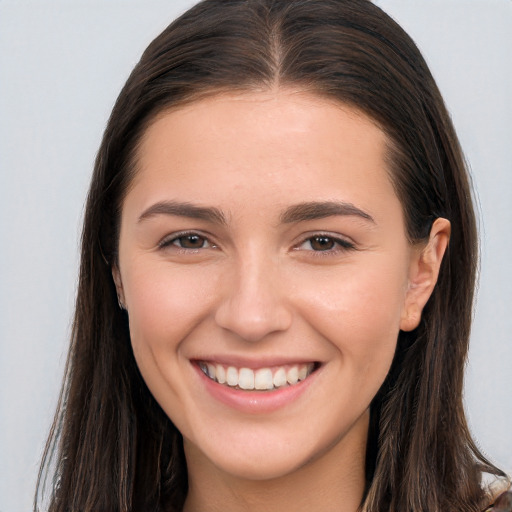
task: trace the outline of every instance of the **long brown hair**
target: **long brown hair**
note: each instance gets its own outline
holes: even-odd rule
[[[391,178],[404,210],[410,243],[427,239],[434,218],[445,217],[452,223],[452,238],[434,291],[424,310],[420,326],[410,333],[400,332],[392,369],[372,405],[366,467],[368,486],[363,507],[366,512],[481,511],[485,497],[480,484],[482,471],[502,474],[483,457],[470,437],[462,405],[463,372],[468,346],[477,260],[477,240],[470,186],[459,144],[442,98],[422,56],[409,36],[388,16],[368,0],[204,0],[179,18],[149,45],[120,94],[109,120],[97,158],[86,206],[79,284],[70,350],[60,404],[40,472],[39,487],[41,492],[52,467],[50,511],[180,511],[187,492],[187,476],[181,436],[151,395],[139,373],[131,349],[127,315],[119,307],[110,268],[116,262],[120,207],[135,171],[134,156],[143,131],[158,112],[206,95],[235,90],[258,90],[278,86],[299,88],[355,107],[374,119],[388,136]]]

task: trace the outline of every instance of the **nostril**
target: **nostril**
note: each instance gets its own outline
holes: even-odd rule
[[[234,333],[240,337],[248,341],[257,341],[272,333],[287,330],[291,324],[292,315],[284,305],[275,304],[265,304],[231,301],[227,301],[218,308],[215,317],[216,323],[221,327]]]

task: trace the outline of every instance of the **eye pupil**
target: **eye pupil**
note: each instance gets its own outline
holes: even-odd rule
[[[327,236],[316,236],[311,239],[311,246],[314,250],[319,251],[323,251],[330,250],[334,248],[335,243],[333,239]]]
[[[193,234],[180,237],[179,240],[181,247],[186,248],[193,249],[202,248],[205,242],[205,238],[198,235]]]

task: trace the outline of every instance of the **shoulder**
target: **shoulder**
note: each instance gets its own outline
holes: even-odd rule
[[[485,512],[512,512],[512,492],[510,490],[506,492],[501,494],[494,502],[490,507],[485,510]]]
[[[512,491],[509,479],[499,479],[488,486],[489,493],[492,497],[491,504],[484,512],[512,512]]]

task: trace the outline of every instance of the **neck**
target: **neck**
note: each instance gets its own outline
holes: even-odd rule
[[[366,414],[358,421],[359,425],[313,460],[309,461],[290,473],[270,480],[249,480],[224,472],[203,456],[195,446],[185,440],[185,445],[189,478],[189,490],[183,512],[238,512],[242,510],[249,512],[281,512],[286,509],[296,512],[355,512],[360,509],[365,487],[365,458],[368,427],[368,415]]]

